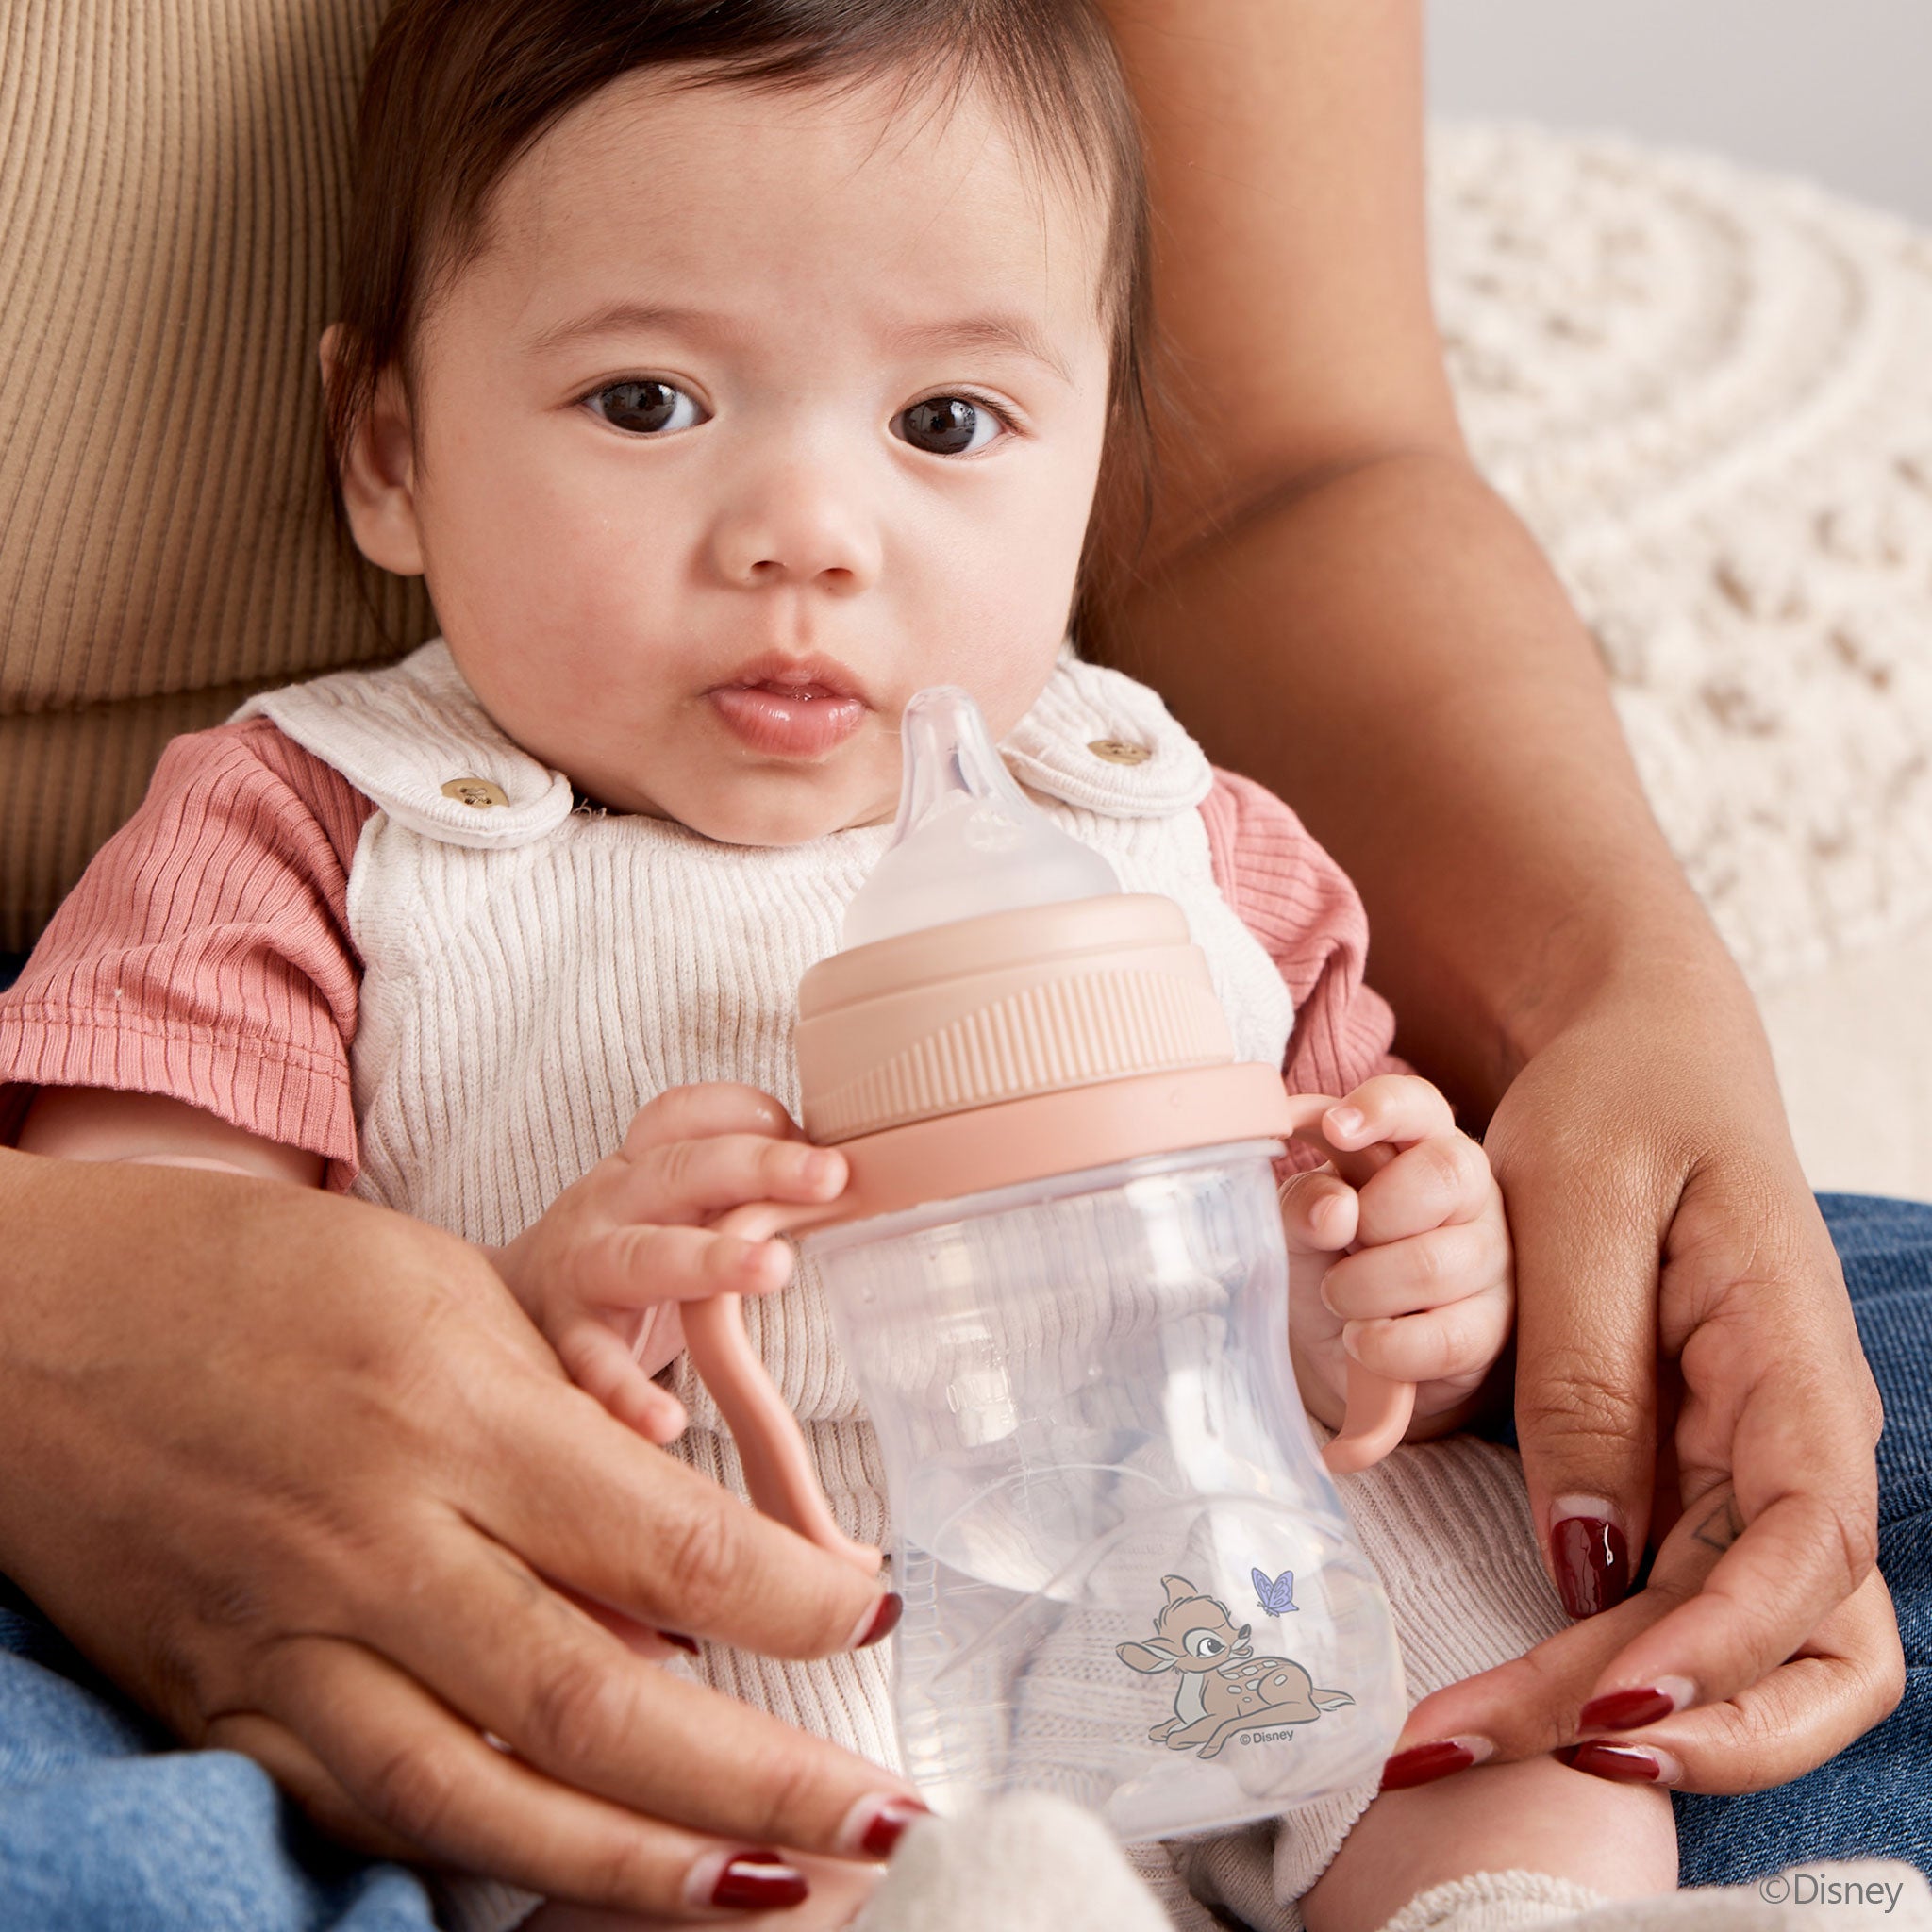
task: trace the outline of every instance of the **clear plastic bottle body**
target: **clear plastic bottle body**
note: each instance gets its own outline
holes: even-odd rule
[[[896,1580],[908,1607],[899,1635],[897,1701],[908,1769],[938,1806],[1011,1788],[1053,1789],[1099,1810],[1126,1840],[1228,1826],[1376,1776],[1407,1710],[1389,1608],[1320,1460],[1292,1383],[1286,1349],[1286,1259],[1268,1142],[1247,1142],[1096,1169],[815,1234],[806,1239],[881,1443],[894,1519]]]

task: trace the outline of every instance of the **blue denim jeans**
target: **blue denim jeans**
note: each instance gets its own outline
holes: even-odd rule
[[[1901,1704],[1886,1721],[1808,1774],[1774,1790],[1726,1798],[1679,1794],[1674,1798],[1684,1884],[1744,1881],[1809,1858],[1886,1856],[1908,1860],[1932,1875],[1932,1206],[1850,1195],[1824,1195],[1820,1201],[1845,1270],[1865,1352],[1884,1402],[1885,1423],[1877,1450],[1880,1525],[1878,1566],[1895,1602],[1907,1675]]]
[[[19,1594],[0,1589],[0,1921],[58,1932],[391,1932],[432,1924],[429,1893],[411,1873],[334,1852],[305,1827],[257,1765],[234,1753],[173,1750],[165,1737],[88,1668]],[[1866,1351],[1886,1405],[1880,1451],[1881,1568],[1897,1606],[1908,1674],[1903,1704],[1887,1721],[1808,1775],[1773,1790],[1731,1798],[1676,1797],[1684,1884],[1737,1883],[1808,1860],[1873,1854],[1907,1858],[1932,1875],[1932,1206],[1833,1194],[1820,1199],[1843,1261]]]

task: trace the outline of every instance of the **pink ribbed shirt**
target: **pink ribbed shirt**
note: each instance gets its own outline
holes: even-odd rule
[[[11,1141],[36,1086],[98,1087],[164,1094],[208,1109],[242,1129],[326,1158],[330,1188],[347,1189],[358,1168],[349,1062],[361,970],[346,927],[347,881],[359,834],[375,806],[335,771],[259,718],[177,739],[168,747],[140,810],[104,848],[55,917],[14,989],[0,997],[0,1140]],[[1341,1094],[1372,1074],[1400,1067],[1389,1053],[1394,1022],[1385,1002],[1363,983],[1368,927],[1355,889],[1283,803],[1252,780],[1220,772],[1202,809],[1218,887],[1281,972],[1296,1008],[1283,1072],[1291,1091]]]

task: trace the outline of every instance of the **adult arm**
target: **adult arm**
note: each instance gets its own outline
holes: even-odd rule
[[[1156,682],[1217,757],[1278,789],[1354,877],[1370,912],[1375,978],[1402,1019],[1397,1047],[1486,1127],[1518,1244],[1517,1418],[1533,1513],[1552,1573],[1575,1614],[1619,1602],[1633,1553],[1687,1508],[1645,1591],[1585,1642],[1573,1631],[1505,1685],[1476,1679],[1417,1707],[1405,1744],[1468,1733],[1512,1757],[1572,1740],[1586,1699],[1671,1679],[1699,1708],[1667,1726],[1687,1789],[1744,1790],[1817,1763],[1891,1707],[1902,1685],[1895,1627],[1873,1572],[1878,1404],[1828,1238],[1794,1156],[1756,1010],[1649,813],[1589,639],[1527,533],[1473,470],[1457,425],[1427,300],[1422,162],[1421,24],[1416,0],[1113,0],[1109,7],[1149,128],[1156,209],[1164,477],[1141,569],[1113,578],[1090,628],[1100,650]],[[1675,1468],[1652,1505],[1662,1357]]]
[[[39,1088],[20,1131],[31,1153],[0,1152],[0,1563],[94,1661],[191,1742],[238,1747],[261,1760],[325,1823],[365,1844],[485,1871],[564,1896],[663,1912],[704,1902],[727,1854],[778,1840],[802,1851],[853,1850],[871,1806],[905,1788],[878,1769],[660,1671],[665,1630],[803,1657],[843,1647],[880,1625],[881,1587],[781,1531],[622,1426],[570,1383],[484,1256],[454,1238],[315,1186],[354,1174],[346,1042],[357,1023],[357,974],[343,926],[346,865],[366,809],[341,782],[263,725],[175,741],[135,819],[97,858],[0,1010],[0,1078]],[[29,1092],[0,1087],[0,1115],[11,1122]],[[774,1138],[797,1131],[772,1103]]]
[[[0,1563],[82,1651],[191,1743],[237,1747],[262,1761],[325,1825],[371,1848],[489,1872],[566,1898],[672,1915],[706,1904],[729,1856],[770,1843],[849,1857],[902,1782],[859,1758],[658,1668],[664,1629],[790,1657],[825,1656],[882,1631],[880,1585],[779,1528],[635,1436],[573,1386],[480,1253],[439,1230],[322,1190],[207,1173],[50,1159],[0,1149],[0,1453],[10,1474],[0,1516]],[[623,1641],[608,1610],[644,1625]]]

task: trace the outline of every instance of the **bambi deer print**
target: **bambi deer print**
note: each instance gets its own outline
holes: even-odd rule
[[[1251,1625],[1233,1626],[1226,1605],[1200,1593],[1187,1578],[1171,1575],[1162,1578],[1168,1601],[1156,1617],[1152,1641],[1123,1643],[1116,1651],[1122,1661],[1140,1673],[1175,1672],[1174,1717],[1152,1728],[1149,1740],[1181,1751],[1198,1746],[1200,1758],[1215,1757],[1230,1736],[1243,1730],[1312,1722],[1324,1710],[1354,1702],[1345,1691],[1315,1688],[1307,1670],[1293,1661],[1278,1657],[1254,1657],[1249,1641]]]

